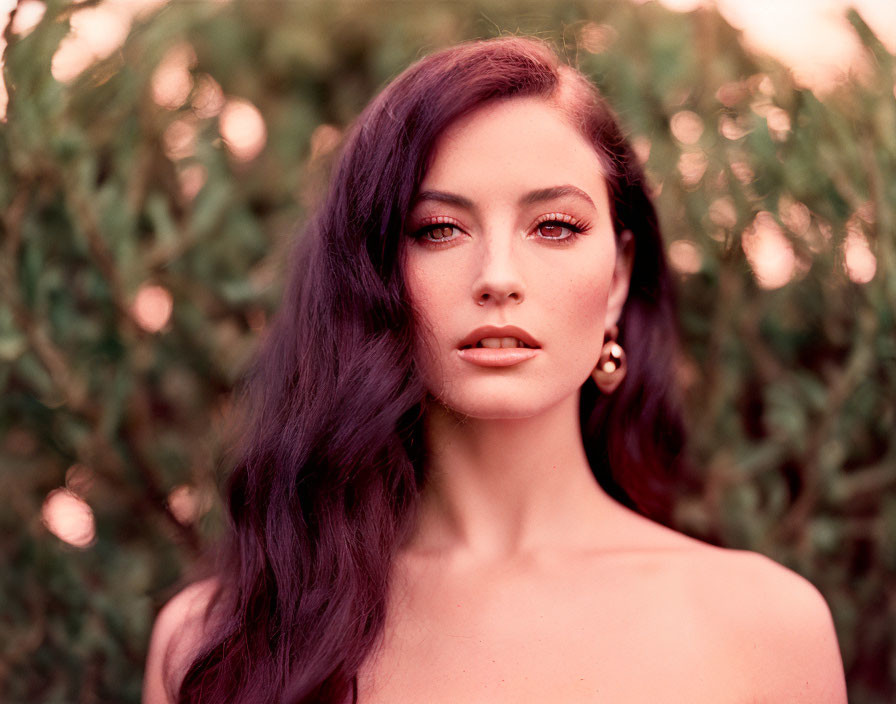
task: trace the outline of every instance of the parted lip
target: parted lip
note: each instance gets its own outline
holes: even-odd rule
[[[472,347],[476,345],[479,341],[485,338],[515,337],[529,347],[534,348],[540,348],[540,344],[527,331],[515,326],[484,326],[476,329],[469,334],[460,342],[459,347],[461,349]]]

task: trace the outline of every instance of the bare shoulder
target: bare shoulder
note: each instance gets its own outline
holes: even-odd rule
[[[843,704],[847,701],[843,667],[831,613],[824,598],[815,586],[803,577],[759,553],[706,546],[691,555],[693,584],[708,617],[718,624],[719,637],[728,658],[743,665],[744,671],[756,676],[751,685],[754,695],[761,701],[811,702],[815,704]]]
[[[746,700],[816,704],[845,704],[847,700],[842,661],[832,617],[825,599],[814,585],[803,577],[759,553],[716,547],[659,525],[638,520],[627,534],[639,536],[635,544],[646,548],[665,569],[653,573],[666,575],[662,585],[681,607],[682,627],[701,634],[707,646],[706,661],[713,660],[712,669],[726,691],[743,693]]]
[[[188,586],[168,601],[158,614],[152,631],[144,676],[142,704],[168,704],[176,701],[176,691],[200,645],[206,630],[206,611],[218,585],[215,579],[207,579]]]

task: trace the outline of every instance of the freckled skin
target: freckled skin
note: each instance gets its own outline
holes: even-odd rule
[[[539,99],[517,99],[485,106],[450,127],[438,141],[420,191],[448,192],[470,200],[472,208],[425,200],[414,209],[407,225],[410,232],[435,221],[445,225],[437,234],[448,235],[446,242],[417,237],[406,244],[405,275],[412,302],[428,333],[419,348],[429,391],[447,406],[460,414],[481,418],[529,417],[576,394],[595,366],[607,328],[614,323],[627,291],[627,278],[614,276],[617,252],[603,170],[595,151],[557,108]],[[537,358],[509,368],[481,368],[461,360],[456,353],[459,341],[478,326],[512,324],[534,335],[542,349]],[[591,199],[566,194],[537,203],[520,204],[520,198],[534,190],[571,184]],[[587,225],[577,237],[562,226],[569,222]],[[559,220],[557,227],[538,228],[544,217]]]

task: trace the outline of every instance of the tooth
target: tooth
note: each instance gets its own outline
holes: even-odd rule
[[[490,348],[500,348],[502,345],[502,338],[483,338],[479,343],[480,346]]]
[[[502,348],[513,348],[517,347],[517,339],[513,337],[504,337],[500,339]]]

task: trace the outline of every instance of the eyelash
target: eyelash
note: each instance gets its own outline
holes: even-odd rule
[[[557,238],[541,237],[545,240],[558,245],[566,245],[571,244],[577,240],[581,234],[589,229],[590,225],[586,222],[573,217],[560,213],[551,213],[541,218],[535,225],[533,229],[537,230],[546,225],[553,225],[570,230],[569,236],[561,238]]]
[[[561,213],[551,213],[542,217],[533,225],[532,230],[537,231],[545,225],[559,226],[570,231],[569,235],[561,238],[541,237],[542,240],[557,246],[571,245],[581,234],[589,229],[589,223]],[[418,229],[411,235],[413,239],[423,241],[428,245],[438,247],[446,246],[454,241],[457,237],[443,238],[439,240],[429,240],[425,238],[427,234],[436,230],[444,228],[452,228],[460,230],[460,226],[454,221],[440,218],[438,222],[433,222]]]

